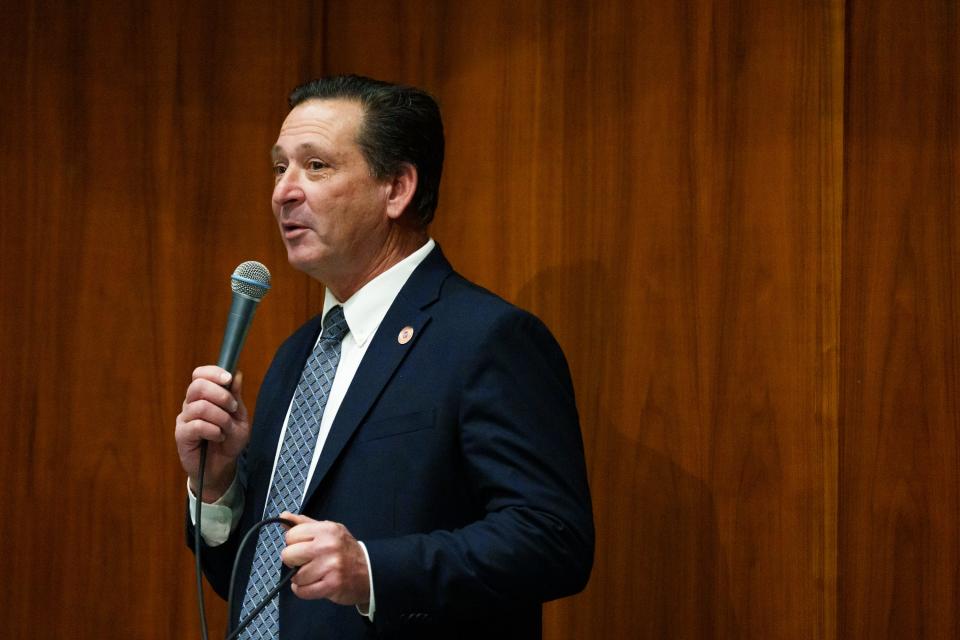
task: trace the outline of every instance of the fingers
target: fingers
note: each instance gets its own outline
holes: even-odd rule
[[[231,435],[236,425],[230,414],[221,407],[205,399],[198,399],[186,404],[178,417],[177,424],[177,434],[188,440],[208,440],[216,442],[223,442]]]
[[[205,365],[196,368],[191,375],[193,380],[202,378],[207,379],[216,384],[223,385],[229,385],[233,376],[229,372],[222,368],[215,365]]]
[[[299,566],[311,561],[320,556],[337,552],[341,546],[353,539],[342,525],[324,521],[309,521],[290,528],[284,536],[286,546],[281,557],[288,566]]]
[[[242,394],[242,387],[243,375],[242,371],[238,371],[233,378],[232,382],[229,386],[230,390],[235,398],[241,406],[243,405]]]
[[[224,381],[232,382],[239,392],[242,382],[242,375],[231,376],[228,372],[218,366],[208,365],[194,369],[192,380],[187,389],[181,412],[177,417],[175,434],[182,461],[189,474],[194,466],[192,458],[196,450],[204,440],[216,443],[228,443],[231,447],[223,453],[236,454],[246,441],[247,413],[239,394],[223,386]]]
[[[326,598],[339,604],[363,604],[369,600],[369,579],[365,557],[359,544],[342,524],[326,521],[317,521],[300,515],[285,513],[280,516],[296,523],[285,534],[286,546],[281,554],[281,559],[287,566],[300,568],[292,581],[292,589],[298,597],[311,599]]]
[[[183,424],[183,434],[189,438],[202,439],[222,442],[229,436],[234,423],[234,418],[245,421],[246,411],[236,394],[221,384],[224,380],[229,381],[233,379],[239,389],[242,376],[231,377],[229,373],[219,367],[211,366],[203,366],[194,370],[193,379],[187,389],[181,413],[178,417],[178,424]]]
[[[279,517],[283,519],[292,521],[296,524],[301,524],[309,522],[320,522],[301,514],[294,513],[287,511],[283,511]]]
[[[192,489],[196,492],[203,443],[208,442],[203,498],[204,502],[212,502],[228,489],[236,474],[236,460],[249,440],[249,419],[240,394],[242,383],[242,374],[233,375],[218,366],[209,365],[196,368],[187,389],[180,413],[177,417],[174,433],[181,465],[189,477]]]
[[[194,420],[202,420],[218,426],[224,426],[232,420],[232,412],[220,405],[210,400],[201,398],[192,401],[184,405],[181,415],[184,422],[188,422]]]
[[[305,599],[318,599],[323,598],[342,605],[367,605],[369,601],[369,580],[365,562],[360,551],[360,556],[344,555],[326,558],[322,561],[316,561],[301,566],[291,581],[291,589],[297,597]]]
[[[231,392],[235,398],[239,399],[241,395],[241,391],[243,376],[242,371],[239,371],[234,375],[218,366],[212,365],[205,365],[196,368],[192,374],[192,380],[203,379],[207,380]]]
[[[184,406],[198,400],[206,400],[222,408],[231,414],[238,410],[240,402],[231,390],[221,385],[217,380],[223,380],[221,376],[212,377],[195,375],[187,389]]]
[[[216,424],[202,420],[191,420],[182,422],[175,435],[180,436],[180,440],[185,444],[193,443],[195,447],[200,444],[200,441],[207,441],[221,443],[225,442],[230,435],[230,428],[233,424],[229,423],[222,425]]]
[[[318,521],[300,514],[295,514],[285,510],[279,517],[286,521],[292,522],[294,526],[283,525],[286,529],[285,540],[288,545],[294,542],[301,542],[312,538],[314,534],[312,527],[307,527],[299,526],[312,523],[321,524],[334,524],[324,521]]]
[[[304,599],[319,599],[323,598],[335,601],[339,599],[338,595],[346,583],[343,567],[331,559],[323,563],[315,562],[301,566],[291,581],[291,588],[298,597]]]

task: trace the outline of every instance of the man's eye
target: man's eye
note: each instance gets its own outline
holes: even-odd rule
[[[324,162],[317,160],[310,160],[307,164],[309,169],[313,171],[319,171],[323,169],[327,166]]]
[[[273,171],[276,176],[279,176],[286,172],[286,166],[281,164],[276,164],[274,165],[273,166]]]

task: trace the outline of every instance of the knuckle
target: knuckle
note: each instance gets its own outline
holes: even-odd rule
[[[222,426],[226,423],[228,416],[219,406],[205,399],[202,403],[201,414],[202,417],[209,422]]]
[[[202,397],[203,393],[204,381],[199,378],[195,379],[188,385],[185,400],[187,402],[194,401],[199,398]]]
[[[222,430],[217,425],[204,421],[197,421],[197,431],[204,439],[219,439]]]
[[[192,373],[192,377],[195,379],[212,379],[218,377],[223,370],[214,365],[202,365],[195,368]]]
[[[188,438],[196,436],[200,428],[201,422],[191,417],[183,422],[181,431],[183,436]]]
[[[208,422],[214,422],[217,416],[213,406],[207,401],[202,401],[198,407],[198,416]]]

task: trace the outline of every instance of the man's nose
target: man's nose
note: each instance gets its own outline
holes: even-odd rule
[[[304,194],[299,182],[295,169],[290,168],[282,174],[277,181],[273,193],[273,201],[277,206],[282,207],[286,205],[297,204],[304,200]]]

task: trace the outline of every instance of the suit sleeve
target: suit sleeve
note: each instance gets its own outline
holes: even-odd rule
[[[377,597],[376,626],[384,628],[411,615],[438,620],[468,620],[569,595],[585,587],[593,562],[594,528],[581,436],[569,370],[560,348],[544,325],[535,317],[515,309],[497,319],[467,355],[460,382],[459,441],[473,495],[477,497],[481,518],[458,529],[367,541]]]

